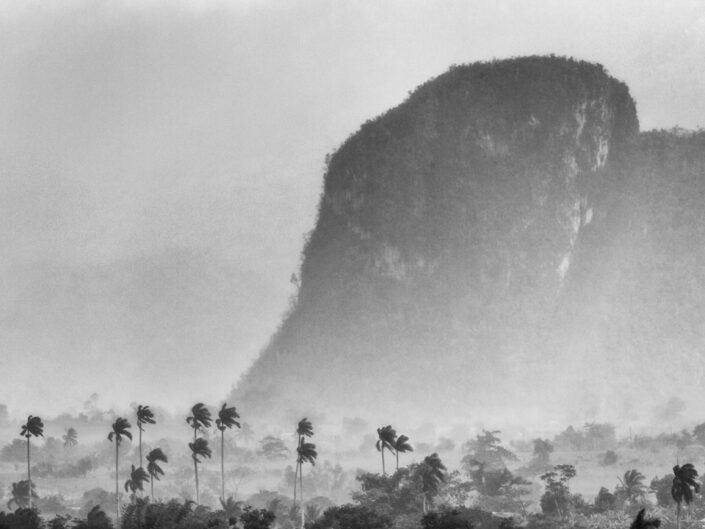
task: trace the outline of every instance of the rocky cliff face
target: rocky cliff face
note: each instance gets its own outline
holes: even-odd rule
[[[625,85],[612,78],[598,65],[550,57],[531,57],[454,68],[416,89],[403,104],[364,125],[329,160],[316,226],[304,248],[297,302],[233,396],[253,413],[326,413],[375,417],[458,418],[521,410],[525,418],[540,410],[612,410],[629,405],[622,396],[633,373],[648,377],[648,370],[635,369],[639,353],[630,353],[631,363],[614,359],[624,351],[639,351],[629,311],[645,302],[658,315],[657,299],[639,300],[640,284],[654,280],[647,269],[657,257],[648,251],[648,229],[633,222],[653,223],[648,212],[651,203],[633,198],[647,177],[651,199],[663,159],[639,132],[635,106]],[[667,342],[669,329],[661,329],[657,343]],[[639,267],[641,276],[624,271]]]

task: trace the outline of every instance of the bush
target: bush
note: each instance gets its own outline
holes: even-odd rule
[[[36,509],[20,508],[13,513],[0,512],[0,529],[43,529],[42,521],[37,510]]]
[[[347,505],[338,506],[327,509],[321,518],[311,525],[309,529],[388,529],[392,526],[392,522],[388,517],[379,514],[370,508],[358,505],[346,504]]]

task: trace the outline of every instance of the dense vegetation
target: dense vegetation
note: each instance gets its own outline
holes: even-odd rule
[[[665,456],[697,460],[705,455],[705,423],[679,433],[618,439],[613,424],[588,422],[580,429],[569,427],[553,437],[503,443],[500,432],[484,430],[461,443],[440,436],[434,446],[424,442],[415,443],[391,425],[379,426],[375,435],[366,435],[358,452],[376,463],[380,472],[354,471],[325,462],[322,470],[316,465],[321,448],[313,443],[314,423],[305,417],[292,425],[292,446],[272,434],[262,437],[254,450],[242,447],[234,452],[238,461],[214,465],[204,482],[199,455],[209,444],[209,408],[198,402],[183,423],[182,450],[151,448],[145,460],[153,464],[146,469],[137,465],[145,452],[139,439],[129,451],[131,421],[119,416],[108,428],[108,437],[93,447],[92,463],[83,475],[51,471],[50,458],[81,461],[87,456],[72,453],[84,447],[77,429],[67,428],[61,445],[52,436],[32,451],[37,461],[26,478],[13,482],[6,500],[8,511],[0,514],[0,528],[111,529],[115,523],[123,529],[190,528],[295,529],[304,526],[308,529],[422,529],[505,529],[516,526],[543,529],[548,527],[598,529],[626,527],[641,509],[657,520],[665,527],[692,526],[705,515],[705,498],[700,495],[701,479],[694,465],[687,462],[649,480],[639,468]],[[235,474],[225,468],[235,465],[241,474],[247,464],[253,473],[274,473],[275,489],[258,491],[239,501],[232,490]],[[92,474],[100,476],[106,486],[113,477],[125,485],[114,493],[100,488],[85,491],[78,502],[66,499],[60,494],[37,494],[37,483],[46,491],[46,481],[70,491],[70,483],[84,484]],[[37,436],[44,435],[42,419],[32,415],[19,431],[24,441],[6,444],[0,452],[0,460],[22,462],[27,459],[26,440],[30,425]],[[590,473],[599,467],[609,467],[616,477],[613,485],[596,483],[590,495],[575,492],[572,485],[582,471]],[[194,487],[190,492],[182,488],[178,499],[148,491],[149,480],[168,478],[180,485],[190,481]],[[246,428],[235,408],[222,405],[213,438],[223,442],[225,423]],[[336,432],[322,437],[326,449],[339,460],[353,457]],[[146,438],[161,426],[156,416],[137,406],[136,422],[150,425]],[[367,428],[363,420],[347,420],[348,428]],[[241,433],[237,433],[240,444],[254,446]],[[160,439],[160,443],[173,447],[174,439]],[[118,475],[110,470],[117,454]],[[196,423],[198,427],[196,441],[189,436]],[[202,475],[201,490],[196,488],[196,474]],[[413,462],[402,464],[411,453],[417,455]],[[455,469],[444,463],[445,459],[458,462]],[[116,515],[107,515],[113,506],[119,506]],[[392,457],[383,462],[379,455],[386,453]],[[222,494],[216,501],[211,494],[216,491]]]

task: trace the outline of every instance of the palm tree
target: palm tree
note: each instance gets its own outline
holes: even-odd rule
[[[78,441],[77,442],[78,436],[77,431],[73,427],[69,427],[66,431],[65,435],[61,436],[64,442],[64,447],[68,448],[69,447],[73,447],[77,445]]]
[[[399,452],[405,453],[408,452],[413,451],[413,447],[408,443],[409,439],[406,435],[401,435],[394,441],[394,450],[396,458],[396,470],[399,470]]]
[[[303,495],[303,480],[302,476],[303,472],[303,463],[307,462],[315,466],[315,461],[317,457],[317,453],[315,444],[306,442],[302,442],[297,448],[297,461],[299,469],[300,488],[301,518],[301,527],[303,529],[305,524],[304,515],[305,513]]]
[[[199,504],[199,492],[198,469],[198,465],[201,461],[198,459],[204,457],[211,458],[212,453],[210,447],[209,449],[207,440],[203,438],[198,438],[192,443],[188,443],[192,453],[192,458],[194,462],[196,491],[196,503]]]
[[[140,468],[142,465],[142,433],[144,429],[143,424],[155,424],[154,416],[153,412],[149,408],[149,406],[138,405],[136,413],[136,423],[138,427],[139,433],[139,462]]]
[[[160,467],[159,462],[167,463],[168,461],[167,457],[163,451],[159,448],[155,448],[148,453],[146,457],[148,463],[147,467],[147,471],[150,477],[150,486],[151,500],[154,501],[153,484],[154,479],[159,480],[161,475],[165,475],[163,469]]]
[[[445,481],[445,473],[446,469],[437,453],[434,453],[429,456],[425,457],[417,470],[421,482],[421,486],[423,493],[423,512],[427,513],[427,500],[437,493],[441,483]]]
[[[124,437],[132,440],[132,435],[129,429],[131,426],[128,420],[120,417],[118,417],[112,426],[112,430],[108,436],[108,440],[111,442],[115,441],[115,455],[116,461],[115,472],[116,494],[116,509],[117,515],[116,520],[119,520],[119,496],[118,471],[119,447]]]
[[[224,462],[224,432],[226,428],[231,428],[235,426],[240,429],[240,423],[236,420],[240,418],[240,416],[237,412],[235,407],[227,407],[227,403],[223,403],[222,407],[218,413],[218,418],[215,422],[217,427],[221,433],[221,500],[225,500],[225,493]]]
[[[635,500],[644,498],[647,491],[646,487],[643,483],[645,476],[640,473],[635,468],[624,473],[623,479],[618,477],[620,484],[618,491],[630,506]]]
[[[27,470],[28,480],[30,491],[32,486],[30,471],[30,439],[32,436],[36,437],[43,436],[43,428],[44,426],[41,418],[29,415],[26,423],[22,427],[20,435],[26,438],[27,442]],[[29,508],[32,508],[32,497],[29,493]]]
[[[695,493],[699,492],[700,485],[697,481],[698,472],[690,462],[681,466],[677,465],[673,467],[674,478],[672,483],[671,494],[677,506],[677,522],[676,529],[680,528],[680,518],[681,504],[684,500],[688,506],[693,499]]]
[[[381,452],[382,460],[383,475],[386,475],[384,456],[384,450],[386,449],[393,453],[397,436],[396,432],[391,425],[388,425],[377,429],[378,437],[376,444],[376,449]]]
[[[313,427],[311,422],[306,418],[302,418],[299,422],[296,429],[297,437],[297,447],[302,446],[305,437],[312,437],[313,433]],[[297,455],[294,484],[294,491],[293,498],[294,504],[296,504],[297,492],[297,480],[299,479],[301,468],[301,464]]]
[[[143,491],[143,486],[149,479],[147,472],[141,467],[136,467],[133,465],[131,465],[131,471],[130,478],[125,482],[124,487],[126,492],[131,491],[133,500],[136,498],[136,491]]]
[[[210,412],[203,403],[196,403],[191,410],[191,416],[187,417],[186,422],[194,429],[194,442],[188,444],[192,451],[192,457],[194,461],[194,468],[196,487],[196,504],[199,500],[198,467],[198,460],[195,451],[196,448],[201,449],[204,445],[208,452],[206,457],[205,453],[197,455],[205,457],[211,458],[211,452],[207,445],[206,439],[201,439],[202,443],[198,444],[197,434],[199,430],[203,431],[212,425],[212,418]]]

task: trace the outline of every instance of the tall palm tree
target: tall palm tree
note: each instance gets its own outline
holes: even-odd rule
[[[202,461],[198,458],[205,458],[203,457],[211,458],[212,453],[210,447],[209,449],[207,440],[203,438],[198,438],[192,443],[188,443],[192,453],[192,458],[194,462],[195,474],[196,496],[196,504],[198,504],[200,499],[199,494],[198,465]]]
[[[408,452],[413,451],[413,447],[409,443],[409,438],[405,435],[399,435],[399,437],[395,440],[394,445],[394,450],[396,458],[396,470],[399,470],[399,452],[405,453]]]
[[[132,435],[129,430],[131,426],[128,420],[120,417],[118,417],[112,426],[112,430],[108,435],[108,440],[111,442],[115,441],[115,456],[116,460],[115,471],[116,497],[116,511],[117,515],[116,520],[119,520],[119,494],[118,471],[119,451],[119,447],[122,441],[125,437],[132,441]]]
[[[29,415],[26,423],[22,427],[20,435],[26,438],[27,442],[27,472],[29,488],[31,491],[32,485],[30,471],[30,437],[43,437],[43,428],[44,426],[41,418]],[[32,497],[29,493],[29,508],[32,508]]]
[[[78,435],[76,430],[72,426],[66,430],[66,434],[62,436],[64,443],[65,448],[77,446],[78,442]]]
[[[642,499],[646,496],[647,489],[643,482],[646,477],[635,469],[633,469],[624,473],[623,479],[618,477],[620,484],[618,491],[629,505],[633,504],[635,500]]]
[[[312,437],[313,433],[313,427],[311,422],[306,418],[302,418],[299,422],[296,429],[297,437],[297,447],[301,447],[306,437]],[[296,504],[297,494],[297,481],[299,478],[301,469],[301,465],[297,454],[294,484],[294,491],[293,498],[294,504]]]
[[[199,461],[196,457],[211,457],[211,452],[205,439],[201,439],[202,442],[197,444],[197,435],[199,431],[203,431],[211,426],[212,422],[211,412],[207,409],[203,403],[196,403],[191,410],[191,416],[187,417],[186,422],[193,428],[194,434],[194,442],[188,444],[192,451],[192,456],[194,463],[194,471],[196,486],[196,504],[199,500],[198,465]],[[203,453],[197,456],[195,450],[197,449],[201,450],[204,446],[207,450],[207,454]]]
[[[386,449],[393,453],[397,436],[396,432],[391,425],[388,425],[377,429],[378,439],[376,443],[376,449],[381,453],[383,474],[386,475],[384,456],[384,450]]]
[[[131,467],[131,471],[130,478],[125,482],[124,487],[126,492],[131,491],[133,500],[136,498],[137,491],[144,491],[144,485],[149,479],[146,471],[141,467],[137,467],[133,464]]]
[[[228,428],[235,426],[240,429],[241,425],[237,420],[241,417],[237,412],[235,407],[227,407],[227,403],[223,403],[222,407],[218,413],[218,417],[215,422],[218,429],[221,433],[221,500],[225,501],[225,489],[224,466],[224,431]]]
[[[147,467],[147,471],[150,477],[150,490],[151,500],[154,501],[153,484],[154,479],[159,480],[161,475],[165,475],[163,469],[160,467],[159,462],[167,463],[168,461],[167,457],[163,451],[159,448],[155,448],[148,453],[146,457],[148,463]]]
[[[153,412],[149,408],[149,406],[138,405],[136,413],[136,422],[139,432],[139,466],[142,467],[142,433],[144,429],[143,424],[155,424],[154,416]]]
[[[429,456],[425,457],[418,469],[419,476],[423,493],[423,512],[427,513],[427,501],[438,492],[441,483],[445,481],[446,473],[446,469],[437,453],[434,453]]]
[[[684,500],[687,506],[690,504],[694,497],[694,493],[699,492],[700,486],[696,479],[698,475],[697,471],[691,463],[687,463],[682,466],[677,465],[673,467],[674,478],[672,483],[671,494],[677,506],[677,520],[676,529],[680,529],[680,518],[681,504]]]
[[[299,468],[300,489],[301,521],[301,528],[304,529],[305,521],[304,517],[305,513],[303,494],[303,481],[302,477],[303,471],[303,464],[307,462],[314,466],[318,454],[317,453],[315,444],[306,442],[302,442],[297,448],[297,461]]]

